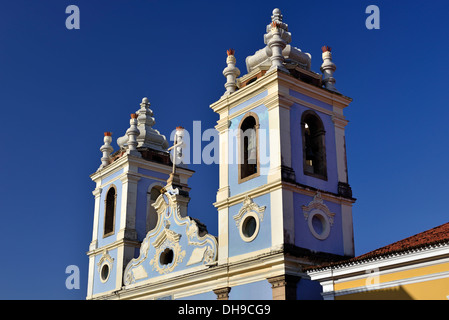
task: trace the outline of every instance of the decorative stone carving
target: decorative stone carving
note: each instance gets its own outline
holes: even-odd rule
[[[273,300],[296,300],[297,296],[296,294],[298,281],[300,281],[300,277],[291,275],[281,275],[276,277],[267,278],[267,280],[272,286],[272,292]]]
[[[112,137],[111,138],[112,133],[110,132],[105,132],[104,135],[104,144],[100,147],[100,151],[104,154],[103,155],[101,159],[101,164],[97,171],[102,169],[107,166],[110,162],[111,158],[110,154],[112,153],[113,149],[112,145],[111,147]]]
[[[324,203],[319,190],[311,202],[306,206],[302,206],[304,217],[308,224],[309,229],[315,238],[322,240],[326,239],[329,235],[332,224],[333,225],[335,213],[332,213],[329,209]],[[320,226],[319,230],[317,230],[315,224],[321,225]]]
[[[253,202],[253,200],[246,194],[242,207],[237,214],[233,216],[239,231],[241,237],[245,242],[249,242],[255,239],[258,233],[260,226],[260,222],[263,221],[264,213],[266,206],[260,206]],[[254,224],[251,227],[250,224]]]
[[[226,287],[222,288],[214,289],[213,291],[217,296],[217,300],[229,300],[229,294],[231,290],[231,287]]]
[[[137,127],[137,114],[131,114],[130,125],[129,129],[126,132],[126,133],[128,137],[128,153],[133,155],[136,156],[141,157],[140,153],[137,150],[137,146],[138,144],[136,138],[139,134],[140,132]]]
[[[259,217],[260,221],[263,221],[264,212],[266,208],[266,206],[260,206],[253,202],[253,201],[250,196],[246,195],[243,204],[242,208],[239,210],[238,214],[234,215],[233,217],[238,227],[241,222],[242,218],[247,212],[253,211],[257,213]]]
[[[336,80],[333,76],[333,75],[336,70],[336,65],[332,62],[332,58],[331,47],[327,46],[323,46],[322,49],[322,56],[323,62],[320,68],[320,69],[323,74],[322,82],[324,83],[324,87],[329,90],[331,91],[338,92],[338,91],[335,87]]]
[[[148,232],[141,245],[139,257],[131,260],[125,269],[124,276],[124,284],[129,285],[186,268],[195,267],[208,264],[217,260],[217,243],[216,238],[208,234],[201,235],[203,230],[200,231],[201,224],[197,223],[194,219],[187,216],[183,217],[180,209],[185,197],[178,189],[173,189],[172,186],[166,186],[161,192],[161,194],[152,205],[155,208],[158,215],[158,221],[156,227],[152,230]]]
[[[165,228],[157,237],[154,241],[153,245],[156,250],[153,259],[148,263],[153,266],[153,270],[157,270],[161,274],[169,273],[180,263],[181,263],[186,254],[186,252],[182,250],[179,241],[181,235],[174,232],[168,229],[169,225],[166,225]],[[171,260],[168,264],[163,262],[161,256],[166,249],[172,256]]]
[[[230,94],[236,91],[237,90],[236,79],[240,74],[240,70],[236,67],[236,59],[234,55],[235,54],[235,50],[234,49],[230,49],[226,51],[228,56],[226,61],[227,65],[227,66],[223,71],[223,75],[226,77],[227,81],[225,85],[226,91],[224,95],[225,96]]]
[[[272,22],[266,26],[266,33],[264,36],[264,43],[267,45],[262,49],[256,51],[255,54],[246,58],[246,65],[248,73],[249,73],[259,67],[271,67],[273,55],[275,55],[274,59],[276,66],[280,66],[278,62],[282,62],[298,66],[309,71],[311,67],[311,54],[303,52],[299,49],[289,44],[291,41],[291,34],[288,30],[288,25],[283,22],[283,16],[278,8],[273,10],[273,14],[271,18]],[[272,33],[273,23],[275,24],[276,29]],[[275,39],[272,38],[274,34]],[[275,49],[273,50],[273,44]],[[280,48],[281,54],[279,51]]]
[[[112,269],[114,260],[109,254],[108,250],[105,249],[103,252],[101,257],[98,263],[97,262],[98,271],[100,275],[100,280],[103,282],[107,282],[108,279]]]
[[[150,148],[159,151],[165,151],[168,147],[168,142],[165,136],[161,134],[158,130],[154,129],[153,127],[156,122],[153,116],[153,112],[150,108],[150,101],[146,97],[141,100],[140,109],[136,111],[137,117],[137,128],[139,132],[136,138],[137,142],[137,147]],[[126,148],[128,143],[128,135],[126,134],[116,140],[120,148]]]

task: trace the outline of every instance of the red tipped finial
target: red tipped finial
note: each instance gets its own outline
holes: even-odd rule
[[[112,136],[112,132],[104,132],[104,136]]]
[[[235,50],[233,49],[228,49],[227,51],[227,55],[230,56],[232,55],[233,56],[235,52]]]
[[[132,119],[136,119],[137,117],[137,115],[138,114],[134,113],[130,115]]]
[[[327,46],[324,46],[321,48],[323,53],[328,51],[331,52],[331,47]]]

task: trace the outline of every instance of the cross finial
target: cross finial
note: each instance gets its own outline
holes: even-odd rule
[[[173,176],[176,172],[176,169],[177,159],[179,159],[179,164],[182,160],[183,156],[182,149],[185,145],[183,140],[184,132],[184,128],[181,126],[177,126],[176,129],[174,138],[174,142],[173,146],[167,149],[169,151],[173,150],[173,154],[172,161],[173,165],[172,172]]]

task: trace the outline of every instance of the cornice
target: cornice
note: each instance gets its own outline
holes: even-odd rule
[[[254,276],[264,279],[268,277],[273,276],[275,272],[284,271],[283,267],[285,260],[283,249],[271,251],[246,259],[220,265],[212,265],[194,270],[188,269],[177,272],[171,273],[154,278],[149,282],[142,284],[123,286],[121,290],[95,295],[90,298],[95,299],[136,299],[151,296],[154,298],[167,292],[171,292],[176,294],[178,290],[186,291],[197,285],[201,285],[205,287],[218,288],[223,280],[230,283],[234,286],[248,282],[248,277],[241,277],[242,273],[249,272]],[[253,273],[259,270],[259,274]]]
[[[284,87],[301,93],[340,109],[344,109],[352,102],[351,98],[347,97],[325,89],[309,84],[277,70],[274,70],[267,73],[253,83],[240,89],[229,95],[223,97],[209,106],[217,113],[222,113],[225,108],[228,111],[254,96],[266,90],[268,90],[274,85],[278,86],[276,91],[263,99],[263,104],[270,108],[278,105],[282,107],[289,107],[294,101],[315,108],[320,108],[312,104],[301,100],[281,92],[280,88]],[[332,114],[332,111],[321,108],[326,113]]]
[[[124,246],[133,246],[137,248],[140,248],[140,242],[131,240],[124,239],[120,239],[109,244],[104,245],[98,248],[91,250],[86,253],[89,256],[95,255],[102,254],[105,250],[110,251],[119,247]]]
[[[343,129],[345,128],[349,121],[340,116],[333,115],[332,118],[332,120],[336,127]]]
[[[343,95],[309,84],[284,73],[279,72],[279,81],[281,85],[288,87],[288,88],[324,102],[330,105],[339,107],[344,108],[348,106],[352,101],[352,99]]]
[[[319,190],[312,188],[280,180],[275,180],[274,182],[268,183],[257,188],[251,190],[247,192],[243,192],[239,194],[232,196],[220,201],[215,202],[213,205],[219,210],[233,205],[240,204],[244,201],[246,196],[250,196],[253,199],[276,190],[282,188],[306,195],[308,195],[312,197],[316,195],[317,191],[321,192],[321,197],[325,200],[340,204],[345,204],[351,206],[357,200],[345,198],[336,194],[323,190]]]
[[[228,111],[249,99],[267,90],[277,78],[276,75],[276,70],[272,71],[273,72],[268,72],[262,77],[257,80],[253,83],[242,88],[236,91],[229,95],[222,97],[221,99],[210,105],[214,112],[222,113],[224,108]]]
[[[163,164],[147,160],[127,154],[125,154],[116,160],[112,163],[105,167],[105,168],[94,173],[90,176],[93,181],[106,178],[112,174],[124,169],[124,173],[130,173],[136,176],[145,176],[137,172],[131,170],[130,167],[135,166],[142,169],[150,170],[155,171],[169,175],[172,171],[172,165]],[[196,171],[178,166],[176,170],[178,174],[190,177]]]
[[[243,192],[239,194],[232,196],[220,201],[213,203],[214,206],[219,210],[233,205],[240,204],[245,200],[246,196],[250,196],[253,199],[261,196],[265,194],[269,193],[282,187],[282,183],[279,179],[271,183],[268,183],[257,188],[251,190],[247,192]]]

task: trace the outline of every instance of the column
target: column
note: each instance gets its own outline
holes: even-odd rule
[[[296,296],[297,284],[301,277],[290,275],[281,275],[273,277],[267,279],[272,286],[272,290],[273,300],[296,300]]]
[[[223,287],[225,288],[214,289],[213,291],[217,296],[217,300],[229,300],[229,294],[231,290],[231,287]]]

